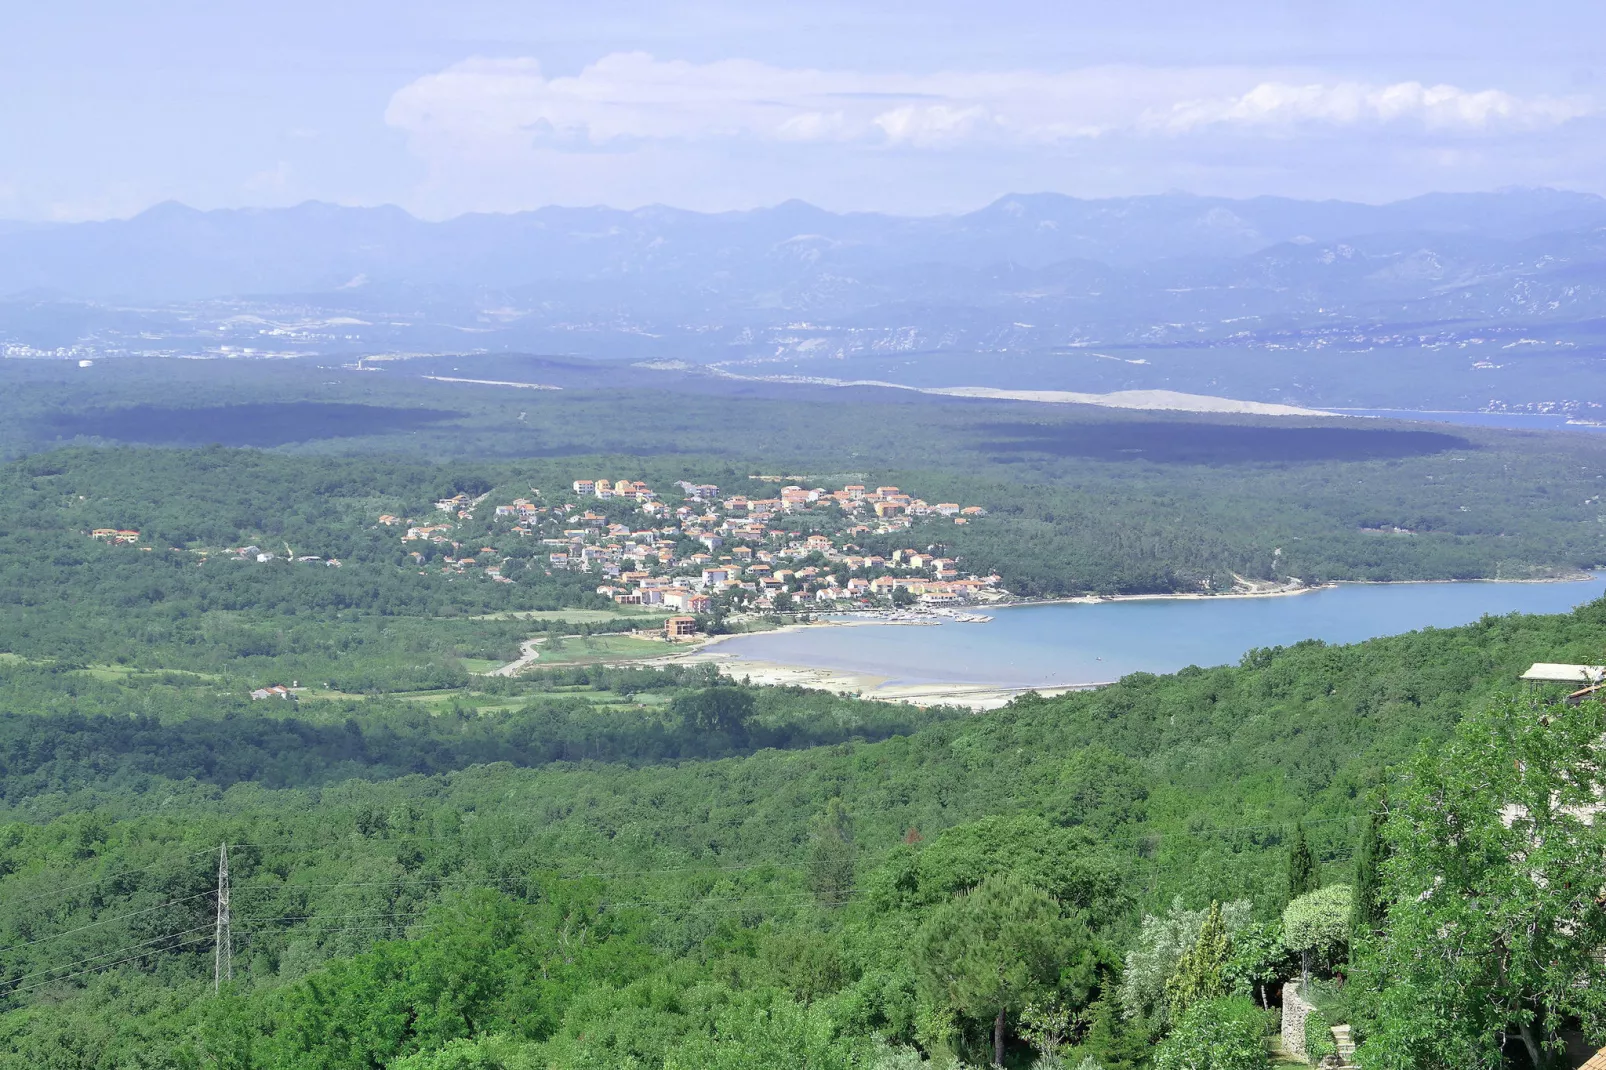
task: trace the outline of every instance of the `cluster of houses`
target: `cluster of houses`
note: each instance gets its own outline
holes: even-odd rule
[[[313,555],[294,555],[287,549],[284,555],[272,553],[254,545],[225,549],[219,554],[206,550],[195,551],[203,562],[216,555],[224,559],[260,563],[283,561],[302,564],[319,564],[338,569],[342,564],[341,560]],[[97,528],[89,532],[92,538],[116,544],[137,544],[140,538],[139,530],[125,529]],[[152,547],[140,547],[147,550]]]
[[[136,544],[140,539],[140,531],[131,529],[97,528],[92,530],[90,534],[92,538],[105,541],[114,544]]]
[[[578,526],[549,539],[549,566],[599,572],[608,580],[596,590],[619,603],[652,606],[693,614],[707,611],[717,593],[741,591],[760,607],[771,607],[782,594],[794,605],[861,604],[905,592],[903,601],[928,605],[950,605],[1004,597],[997,577],[962,576],[955,559],[911,549],[895,551],[888,557],[859,552],[851,539],[866,534],[882,535],[907,529],[915,518],[949,518],[962,523],[986,513],[981,507],[946,503],[931,504],[891,486],[849,485],[835,491],[788,484],[772,498],[720,497],[718,486],[681,482],[682,504],[671,507],[640,481],[576,480],[571,486],[576,497],[632,498],[649,523],[634,525],[612,521],[577,503],[567,519]],[[835,511],[839,519],[824,524],[834,531],[804,534],[775,526],[777,518],[813,510]]]
[[[764,517],[820,507],[837,507],[851,516],[873,516],[878,520],[895,522],[878,526],[877,530],[883,532],[907,527],[909,518],[952,517],[956,523],[966,523],[969,518],[986,515],[981,506],[962,506],[957,503],[930,503],[903,492],[896,486],[881,486],[872,489],[862,485],[850,484],[834,492],[819,488],[808,489],[795,485],[784,486],[774,498],[753,498],[734,496],[724,499],[722,504],[727,512],[741,511],[752,517]]]
[[[478,572],[497,582],[512,582],[501,573],[507,556],[492,545],[510,536],[542,543],[527,567],[594,574],[601,580],[596,592],[621,604],[648,606],[687,616],[709,612],[716,596],[728,591],[761,608],[775,606],[780,595],[793,605],[865,604],[887,598],[903,604],[950,605],[1005,597],[996,576],[963,575],[955,559],[908,548],[883,556],[863,551],[852,540],[906,531],[916,522],[968,522],[986,514],[982,507],[949,502],[929,503],[894,486],[849,485],[833,490],[785,484],[771,498],[721,494],[719,486],[682,481],[666,499],[640,479],[576,479],[561,503],[543,500],[539,492],[496,505],[462,493],[435,502],[436,515],[423,521],[382,513],[377,523],[396,529],[416,566],[451,573]]]
[[[224,556],[230,559],[263,564],[278,561],[301,564],[317,564],[337,568],[342,567],[342,562],[335,558],[326,558],[316,555],[295,555],[287,549],[282,556],[253,545],[227,549],[223,552]]]
[[[438,558],[440,572],[461,574],[473,570],[498,583],[513,583],[511,579],[503,575],[502,554],[494,546],[484,545],[465,554],[463,544],[451,534],[459,529],[453,521],[414,523],[390,514],[380,514],[378,523],[385,526],[406,526],[402,538],[405,544],[415,544],[408,554],[416,565],[426,565],[432,556],[415,545],[420,542],[431,544],[432,548],[440,551]],[[484,498],[476,499],[460,494],[434,503],[437,509],[462,520],[473,520],[475,507]],[[522,497],[510,505],[496,506],[496,518],[517,517],[522,525],[534,521],[538,508]],[[522,535],[531,533],[522,527],[518,531]]]

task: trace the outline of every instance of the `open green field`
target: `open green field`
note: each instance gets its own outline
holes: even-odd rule
[[[629,636],[594,635],[579,637],[574,636],[549,638],[540,646],[537,667],[581,665],[662,657],[675,652],[674,647],[661,641],[639,639]]]
[[[628,621],[632,627],[650,627],[666,618],[669,614],[625,606],[615,609],[588,609],[526,610],[484,615],[481,619],[498,620],[529,620],[552,621],[576,624],[592,624]]]

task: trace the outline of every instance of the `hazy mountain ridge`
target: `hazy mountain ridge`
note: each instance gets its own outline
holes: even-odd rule
[[[39,290],[70,298],[189,300],[233,295],[319,292],[357,283],[505,288],[545,282],[593,280],[698,272],[719,289],[722,274],[762,287],[828,271],[854,278],[925,264],[972,266],[1006,263],[1039,268],[1077,259],[1128,267],[1177,259],[1232,260],[1290,243],[1328,243],[1374,235],[1470,236],[1498,245],[1606,225],[1606,198],[1538,189],[1494,194],[1433,195],[1383,206],[1264,198],[1241,201],[1176,194],[1091,201],[1054,194],[1015,195],[965,215],[909,218],[867,213],[835,214],[797,201],[746,212],[702,214],[660,207],[635,210],[553,207],[509,215],[475,214],[426,223],[395,207],[345,208],[312,201],[292,208],[199,211],[175,204],[158,205],[128,220],[0,228],[0,295]]]
[[[807,362],[939,353],[972,356],[970,372],[949,374],[952,384],[994,385],[999,356],[1071,353],[1093,346],[1220,348],[1224,353],[1189,368],[1144,371],[1142,354],[1098,370],[1073,362],[1043,386],[1123,388],[1246,389],[1267,400],[1342,402],[1345,392],[1312,385],[1330,380],[1323,353],[1404,346],[1473,347],[1428,378],[1455,382],[1455,404],[1524,403],[1598,395],[1596,343],[1606,312],[1606,198],[1544,189],[1488,194],[1439,194],[1384,206],[1264,198],[1242,201],[1180,195],[1085,201],[1054,194],[1009,196],[968,215],[920,218],[832,213],[801,202],[712,216],[673,209],[553,208],[425,223],[396,208],[351,208],[312,203],[286,209],[203,211],[163,204],[127,221],[0,227],[0,343],[11,355],[310,355],[345,358],[368,353],[527,352],[635,361]],[[1485,373],[1533,335],[1551,347],[1543,384],[1533,380],[1534,353],[1498,387]],[[1278,376],[1260,370],[1246,383],[1225,350],[1307,353]],[[839,377],[839,371],[796,366],[787,373]]]

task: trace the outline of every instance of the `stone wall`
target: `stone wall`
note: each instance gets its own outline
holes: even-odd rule
[[[1315,1007],[1300,996],[1298,981],[1288,981],[1282,988],[1282,1048],[1286,1054],[1308,1062],[1305,1043],[1305,1027],[1307,1016]]]

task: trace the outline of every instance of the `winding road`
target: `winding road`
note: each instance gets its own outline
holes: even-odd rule
[[[513,661],[483,674],[487,676],[508,677],[516,676],[525,669],[534,664],[539,658],[538,645],[544,641],[545,637],[525,640],[521,645],[521,656]]]

